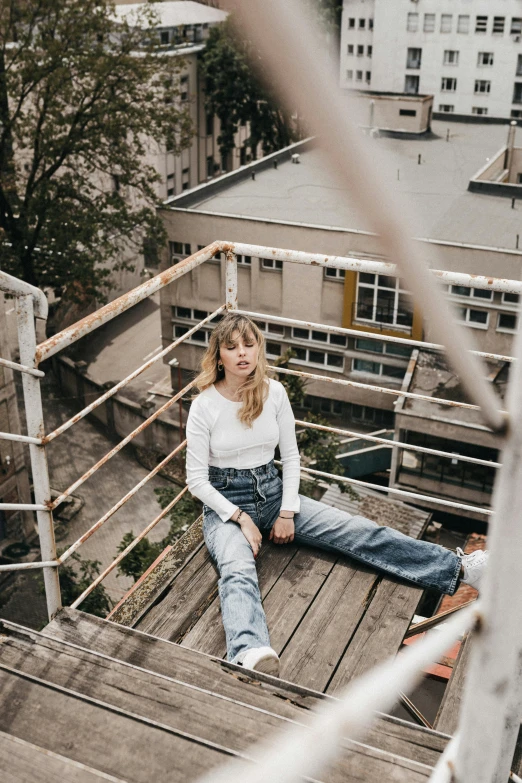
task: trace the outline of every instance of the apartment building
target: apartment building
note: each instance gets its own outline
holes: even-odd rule
[[[168,201],[161,212],[170,241],[167,265],[181,259],[217,238],[259,245],[362,258],[382,258],[382,248],[361,220],[354,195],[349,208],[339,198],[337,184],[326,168],[320,150],[307,140]],[[433,122],[434,138],[419,138],[411,155],[411,142],[399,139],[374,139],[371,143],[390,146],[396,151],[399,177],[394,184],[398,192],[407,192],[424,221],[423,252],[437,252],[433,265],[446,270],[521,279],[522,252],[515,247],[520,217],[507,200],[488,195],[481,197],[467,191],[469,176],[506,141],[506,127],[499,125],[482,126],[465,123],[454,124],[455,134],[446,142],[446,123]],[[239,258],[239,304],[244,309],[386,335],[431,340],[430,331],[400,279],[361,273],[327,270],[247,256]],[[297,352],[294,367],[332,377],[340,377],[368,384],[401,389],[411,350],[365,338],[339,337],[316,330],[285,327],[259,319],[267,337],[269,357],[276,358],[290,345]],[[451,285],[447,292],[458,319],[469,327],[480,349],[509,355],[517,325],[517,296]],[[224,259],[214,259],[162,293],[162,332],[165,345],[221,305],[225,288]],[[342,424],[373,428],[394,426],[394,398],[365,388],[351,388],[313,380],[308,386],[309,406]],[[186,371],[196,371],[209,331],[203,328],[175,353]],[[454,172],[454,159],[461,161],[458,172]],[[298,154],[299,166],[291,161]]]
[[[342,23],[340,65],[340,85],[344,88],[369,88],[380,91],[430,94],[434,95],[434,109],[436,113],[502,118],[522,118],[522,7],[519,0],[372,0],[344,0]]]

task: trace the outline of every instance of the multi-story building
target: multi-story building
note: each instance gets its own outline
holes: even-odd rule
[[[447,114],[488,116],[504,118],[522,118],[522,6],[518,0],[395,0],[344,0],[342,23],[340,65],[340,83],[342,88],[369,88],[380,91],[433,94],[434,98],[434,112]]]
[[[161,211],[170,242],[167,264],[180,260],[218,238],[268,247],[290,248],[322,254],[384,260],[382,246],[359,217],[356,197],[340,202],[338,188],[326,169],[320,151],[308,140],[170,200]],[[521,279],[522,251],[516,248],[519,217],[508,200],[487,194],[479,196],[467,190],[469,179],[488,156],[494,156],[507,136],[503,125],[453,124],[454,133],[446,142],[446,123],[433,121],[434,138],[418,138],[413,156],[409,140],[376,138],[371,142],[395,149],[398,176],[393,184],[398,193],[408,193],[424,223],[418,251],[432,257],[432,266],[454,272]],[[434,341],[420,307],[414,303],[400,278],[287,263],[253,254],[238,257],[239,306],[248,311],[287,317],[321,323],[379,335]],[[376,391],[374,386],[407,391],[411,347],[355,335],[334,335],[318,328],[302,328],[258,319],[266,335],[269,359],[274,360],[290,346],[297,352],[292,367],[323,376],[358,382],[359,386],[345,386],[318,380],[308,382],[306,406],[334,422],[354,430],[393,428],[396,422],[396,397]],[[517,295],[452,284],[446,288],[458,321],[468,326],[479,350],[509,356],[517,326]],[[225,260],[216,257],[162,292],[162,332],[165,346],[221,305],[225,278]],[[180,346],[175,355],[190,378],[197,369],[211,329],[206,325]],[[449,435],[452,451],[466,453],[472,448],[498,449],[495,436],[471,438],[472,430],[465,417]],[[431,438],[441,437],[429,418],[422,412],[415,428]],[[401,407],[400,432],[412,429],[411,418]],[[480,502],[487,496],[492,482],[486,483]],[[456,488],[448,483],[446,489],[452,498]],[[403,471],[394,479],[401,484],[407,467]]]

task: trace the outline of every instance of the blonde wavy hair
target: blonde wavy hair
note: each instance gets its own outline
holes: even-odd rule
[[[250,427],[255,419],[261,414],[269,390],[264,336],[255,323],[248,317],[237,314],[226,314],[214,328],[210,336],[209,343],[201,362],[201,370],[194,383],[200,392],[225,377],[224,368],[218,369],[218,363],[220,359],[220,348],[233,342],[232,335],[237,332],[241,338],[248,339],[253,338],[258,345],[258,355],[257,366],[249,375],[240,388],[240,397],[243,403],[238,412],[240,421]]]

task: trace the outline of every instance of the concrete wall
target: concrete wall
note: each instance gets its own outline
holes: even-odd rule
[[[106,428],[108,436],[123,438],[143,423],[147,418],[140,405],[118,394],[110,398],[88,414]],[[76,398],[79,411],[92,402],[107,390],[103,385],[97,383],[76,367],[74,362],[66,357],[54,357],[53,368],[62,391],[72,398]],[[133,440],[136,445],[166,454],[173,450],[179,442],[179,428],[175,422],[159,417]]]
[[[353,98],[359,103],[361,116],[366,118],[365,124],[369,127],[393,132],[402,133],[422,134],[429,130],[434,99],[430,96],[410,96],[368,92],[369,93],[354,93]]]

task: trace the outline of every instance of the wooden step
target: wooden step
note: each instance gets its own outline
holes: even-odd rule
[[[231,757],[229,751],[177,732],[169,731],[154,722],[118,709],[101,701],[93,699],[6,666],[0,662],[0,689],[3,707],[0,711],[0,730],[52,752],[131,783],[148,783],[151,779],[161,783],[193,780]]]
[[[56,783],[61,780],[70,783],[126,783],[122,779],[97,771],[63,756],[58,755],[35,745],[0,731],[0,769],[2,773],[2,783]]]
[[[222,696],[297,722],[303,722],[303,713],[320,705],[327,696],[304,687],[261,675],[251,677],[240,667],[145,634],[74,610],[66,609],[46,628],[44,633],[158,673],[206,689]],[[402,720],[384,715],[378,718],[367,736],[365,743],[385,751],[429,765],[434,765],[447,742],[447,736],[423,728]]]

